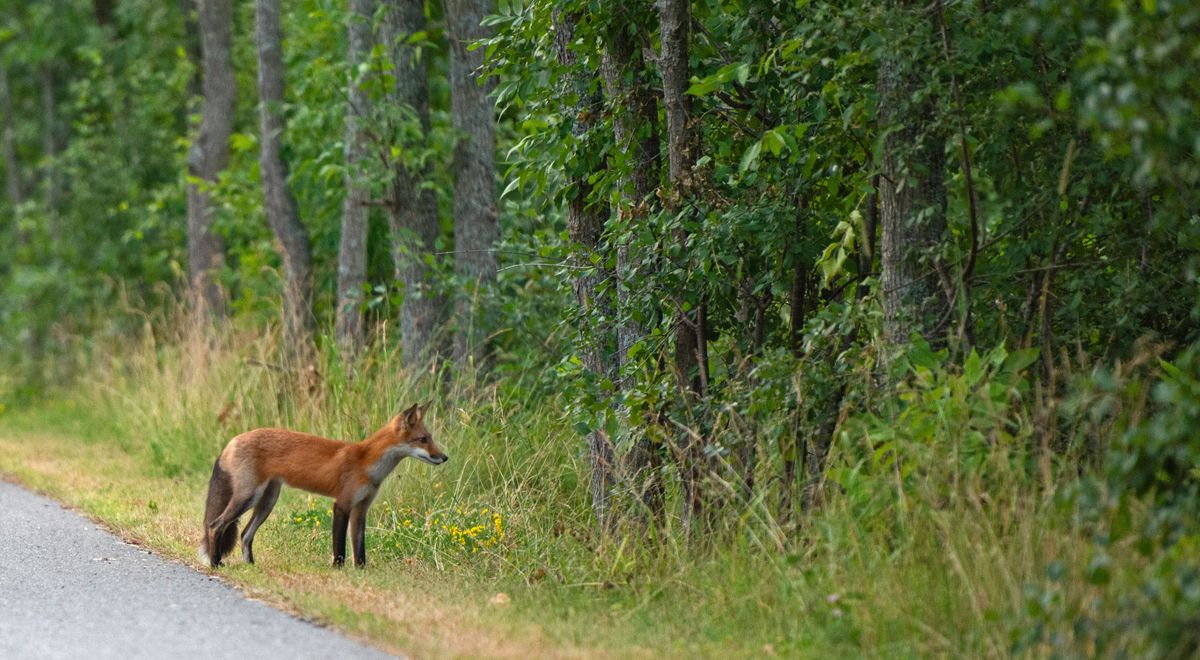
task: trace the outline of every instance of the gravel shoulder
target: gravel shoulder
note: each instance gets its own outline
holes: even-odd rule
[[[219,580],[129,544],[55,502],[0,479],[0,657],[77,658],[247,657],[256,659],[285,658],[387,658],[392,656],[252,600]]]

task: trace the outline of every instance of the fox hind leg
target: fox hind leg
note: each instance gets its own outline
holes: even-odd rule
[[[204,521],[204,534],[199,551],[200,559],[214,568],[219,567],[223,554],[221,550],[226,539],[214,533],[213,523],[222,512],[226,509],[233,494],[233,486],[231,476],[222,468],[219,457],[214,464],[207,494]]]
[[[254,563],[252,545],[257,530],[273,510],[279,495],[281,487],[279,480],[271,480],[266,486],[254,507],[254,511],[250,520],[246,525],[241,535],[243,560],[247,563]]]
[[[255,504],[257,489],[241,495],[236,487],[225,508],[216,519],[209,523],[207,531],[210,536],[210,549],[215,550],[215,554],[210,555],[213,567],[219,566],[221,561],[233,548],[237,540],[237,519]]]

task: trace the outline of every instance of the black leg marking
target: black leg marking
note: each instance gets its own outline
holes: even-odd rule
[[[216,554],[210,555],[211,562],[214,568],[219,566],[223,557],[232,551],[237,539],[237,520],[253,504],[254,498],[253,493],[239,501],[231,499],[223,512],[210,524],[209,531],[212,535],[212,539],[216,541]]]
[[[237,540],[237,532],[236,523],[232,523],[226,527],[217,544],[217,563],[220,564],[221,560],[231,552],[235,545]]]
[[[354,564],[360,568],[365,567],[366,563],[365,533],[367,506],[361,505],[353,511],[350,525],[352,540]]]
[[[333,512],[333,527],[332,531],[333,561],[334,566],[343,566],[345,561],[346,541],[347,529],[349,521],[349,512],[348,508],[335,504]]]

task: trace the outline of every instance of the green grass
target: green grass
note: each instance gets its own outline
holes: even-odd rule
[[[657,536],[634,529],[600,540],[591,531],[581,441],[564,418],[557,398],[511,380],[477,390],[393,371],[391,356],[381,355],[348,379],[327,361],[321,396],[295,395],[277,372],[245,361],[269,354],[269,344],[243,341],[237,351],[221,348],[199,363],[180,348],[144,345],[101,360],[84,388],[30,409],[0,413],[0,470],[95,516],[128,537],[193,566],[209,469],[229,436],[260,425],[279,425],[344,439],[362,438],[407,403],[435,400],[428,426],[453,460],[441,468],[406,461],[387,482],[370,514],[368,537],[369,567],[363,571],[330,568],[329,501],[288,488],[257,538],[255,566],[242,565],[236,556],[220,575],[256,595],[392,650],[431,656],[755,656],[850,657],[1003,656],[1009,654],[1026,605],[1025,588],[1041,580],[1051,560],[1085,564],[1089,547],[1046,490],[1016,479],[984,489],[964,483],[948,498],[911,492],[907,506],[867,517],[850,497],[833,497],[798,530],[783,530],[748,507],[716,532],[717,543],[687,543],[672,532]],[[508,604],[490,604],[499,592],[509,596]]]

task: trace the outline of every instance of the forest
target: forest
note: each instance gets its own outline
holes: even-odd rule
[[[234,434],[273,425],[349,440],[362,439],[408,405],[432,401],[430,430],[456,460],[438,469],[406,461],[371,511],[373,565],[352,579],[361,598],[330,583],[328,502],[301,494],[286,496],[257,553],[292,558],[272,569],[234,565],[229,579],[389,649],[424,655],[914,656],[1193,657],[1200,652],[1200,77],[1200,4],[1186,0],[346,0],[0,0],[0,450],[0,470],[85,509],[162,552],[191,562],[211,461]],[[425,617],[455,620],[433,637],[408,617],[414,598]]]

